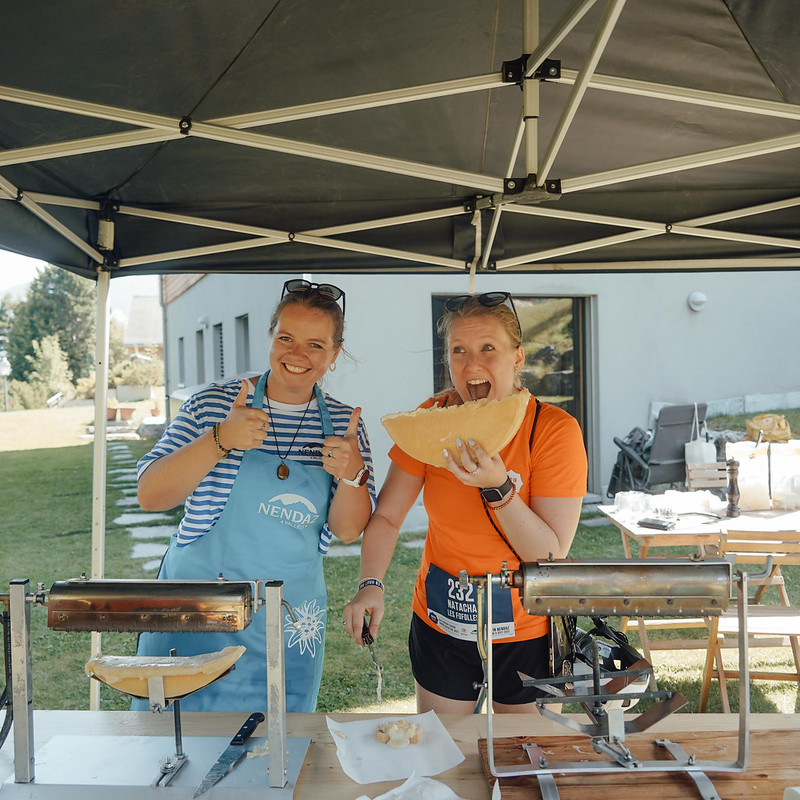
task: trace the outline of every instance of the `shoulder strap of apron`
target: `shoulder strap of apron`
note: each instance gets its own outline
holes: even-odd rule
[[[325,436],[335,435],[329,411],[325,402],[322,392],[316,383],[314,389],[323,432]],[[270,370],[267,370],[259,379],[256,386],[252,407],[259,409],[263,408],[263,404],[267,380]]]

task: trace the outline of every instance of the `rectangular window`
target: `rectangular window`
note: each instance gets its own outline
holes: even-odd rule
[[[249,330],[249,320],[248,315],[243,315],[235,318],[236,369],[238,374],[244,373],[250,370],[250,353]]]
[[[186,371],[185,348],[185,344],[184,337],[178,337],[178,380],[180,386],[186,386]]]
[[[585,377],[587,373],[585,332],[586,324],[586,302],[584,298],[514,295],[514,304],[520,319],[525,355],[525,363],[520,376],[523,386],[540,400],[563,408],[577,419],[587,438],[587,427]],[[443,314],[446,296],[433,296],[432,301],[433,321],[434,389],[437,393],[450,384],[443,343],[436,331],[436,324]]]
[[[222,324],[218,323],[213,326],[213,341],[214,373],[214,378],[220,380],[225,377],[223,341],[223,335]]]
[[[197,383],[198,385],[206,383],[205,362],[204,331],[201,329],[196,331],[196,361]]]

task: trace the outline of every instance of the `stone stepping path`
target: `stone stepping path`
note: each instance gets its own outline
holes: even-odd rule
[[[163,538],[170,539],[176,528],[171,525],[160,525],[158,526],[138,526],[129,528],[128,531],[134,539],[150,539]]]
[[[165,513],[147,512],[141,512],[139,513],[125,513],[113,520],[114,524],[125,527],[137,524],[166,520],[171,518],[171,515]]]

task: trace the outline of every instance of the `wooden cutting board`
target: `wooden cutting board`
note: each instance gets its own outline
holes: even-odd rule
[[[706,773],[722,800],[782,800],[785,787],[800,785],[800,731],[752,731],[749,738],[750,746],[749,764],[746,773]],[[701,796],[693,781],[685,773],[625,772],[610,774],[587,773],[554,776],[561,800],[681,800],[686,797],[696,800]],[[575,735],[545,737],[527,736],[495,738],[495,763],[499,766],[530,766],[528,755],[522,748],[522,743],[535,742],[544,750],[549,763],[584,761],[608,761],[606,757],[594,752],[588,737]],[[672,734],[663,737],[680,744],[687,753],[696,755],[699,760],[733,762],[737,754],[736,734],[704,732]],[[502,800],[539,800],[541,795],[537,778],[532,776],[501,779]],[[639,760],[672,760],[667,751],[653,743],[656,736],[640,735],[628,738],[625,744]],[[478,740],[483,771],[491,787],[496,779],[488,772],[487,739]]]

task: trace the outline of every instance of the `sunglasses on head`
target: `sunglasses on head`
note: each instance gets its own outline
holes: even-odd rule
[[[496,292],[489,292],[478,295],[470,294],[453,296],[445,300],[444,306],[447,311],[454,312],[459,310],[470,300],[474,300],[483,306],[489,308],[496,307],[507,303],[513,311],[517,321],[517,325],[521,335],[521,327],[516,309],[514,304],[512,295],[508,292],[494,291]]]
[[[335,302],[341,299],[342,303],[342,311],[343,317],[345,310],[345,294],[343,290],[331,284],[323,283],[313,283],[303,279],[292,279],[284,283],[282,292],[281,299],[285,297],[287,293],[306,296],[315,293],[330,301]]]

